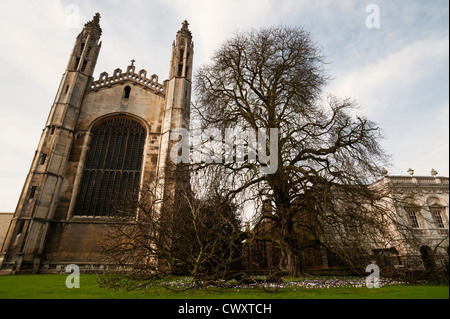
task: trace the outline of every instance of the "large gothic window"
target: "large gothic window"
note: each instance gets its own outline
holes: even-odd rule
[[[119,201],[136,199],[140,181],[143,152],[146,135],[146,129],[137,122],[129,117],[122,116],[103,121],[95,126],[92,131],[91,147],[87,157],[78,195],[78,199],[74,214],[81,216],[111,216],[116,214]]]

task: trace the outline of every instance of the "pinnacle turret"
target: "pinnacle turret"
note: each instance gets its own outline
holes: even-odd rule
[[[95,33],[100,37],[102,33],[102,30],[100,26],[100,17],[101,17],[99,13],[96,13],[91,21],[88,21],[84,26],[84,27],[83,31],[87,31],[91,33]]]
[[[100,14],[96,13],[91,21],[89,21],[85,24],[83,29],[77,37],[74,47],[67,66],[67,70],[72,71],[79,71],[88,76],[92,76],[101,46],[100,38],[102,33],[102,30],[99,23],[100,19]]]
[[[193,43],[192,39],[192,35],[188,28],[189,23],[185,19],[182,23],[181,29],[177,32],[176,39],[173,44],[171,64],[170,68],[169,79],[176,77],[183,77],[190,81],[192,72]]]

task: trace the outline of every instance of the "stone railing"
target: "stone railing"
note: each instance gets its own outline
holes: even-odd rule
[[[413,176],[410,177],[406,176],[389,176],[390,181],[394,183],[395,184],[421,184],[425,185],[436,184],[449,184],[449,178],[447,177],[439,177]]]

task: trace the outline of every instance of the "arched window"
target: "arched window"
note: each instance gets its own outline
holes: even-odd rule
[[[434,223],[435,227],[442,229],[448,228],[448,223],[446,219],[445,213],[445,205],[438,197],[430,196],[427,200],[427,204],[431,213]]]
[[[92,130],[92,137],[90,150],[87,156],[76,207],[74,214],[81,216],[111,216],[116,214],[119,200],[134,201],[137,197],[140,180],[144,146],[146,135],[146,129],[136,121],[126,116],[121,116],[100,122]]]
[[[127,85],[124,89],[124,93],[123,97],[124,99],[128,99],[130,95],[131,90],[130,86]]]

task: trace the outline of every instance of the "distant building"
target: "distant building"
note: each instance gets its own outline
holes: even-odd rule
[[[449,239],[449,178],[438,176],[435,170],[431,169],[431,176],[414,176],[414,170],[408,169],[409,176],[389,176],[386,171],[384,178],[376,182],[374,186],[380,185],[388,188],[392,196],[391,209],[395,210],[398,217],[403,219],[411,227],[406,231],[412,231],[414,236],[409,236],[411,240],[400,244],[392,243],[392,247],[380,247],[375,251],[379,258],[388,257],[395,264],[415,269],[423,269],[428,267],[427,260],[431,258],[438,263],[448,259]],[[406,230],[395,229],[400,232]]]
[[[394,216],[404,221],[403,225],[409,225],[409,227],[402,229],[391,227],[395,237],[399,238],[398,242],[391,242],[382,247],[371,246],[372,253],[377,263],[381,266],[389,264],[395,267],[401,267],[413,270],[423,270],[436,265],[441,266],[448,261],[449,239],[449,178],[438,176],[436,171],[432,170],[430,176],[414,176],[414,172],[410,168],[409,172],[410,176],[391,176],[384,172],[385,176],[371,186],[389,192],[389,204]],[[273,223],[269,220],[264,220],[257,229],[251,230],[257,234],[256,239],[246,246],[243,257],[244,268],[248,270],[264,270],[277,267],[282,257],[279,249],[271,241],[269,236],[264,236],[272,231]],[[302,267],[307,268],[326,268],[343,265],[328,251],[322,247],[320,248],[307,248],[301,253]],[[400,232],[413,232],[404,236],[400,236]],[[404,241],[405,237],[414,238],[414,240]],[[396,232],[399,236],[395,236]]]
[[[0,250],[2,246],[10,224],[10,222],[13,216],[13,213],[5,212],[0,212]]]

